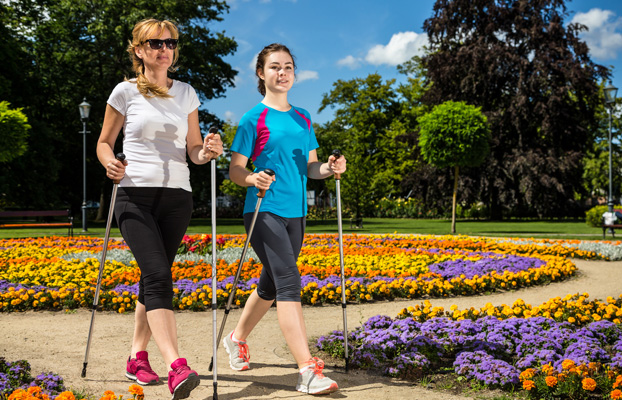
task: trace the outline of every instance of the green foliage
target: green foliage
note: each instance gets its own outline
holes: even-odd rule
[[[371,74],[366,78],[335,82],[330,93],[323,96],[320,112],[326,108],[335,108],[335,119],[323,125],[314,127],[319,141],[318,158],[322,161],[326,160],[334,148],[339,149],[347,159],[347,170],[341,177],[341,193],[344,206],[351,209],[352,216],[357,218],[372,215],[374,203],[399,186],[403,176],[413,168],[414,164],[412,157],[414,143],[409,142],[408,137],[421,107],[418,100],[422,90],[414,84],[409,87],[394,87],[394,80],[383,81],[379,74]],[[327,189],[332,191],[334,186],[333,180],[327,180],[325,184]],[[316,191],[321,191],[322,187],[315,187]]]
[[[588,47],[579,37],[586,27],[568,22],[564,0],[531,0],[528,7],[517,6],[528,2],[485,0],[475,3],[471,0],[436,0],[431,17],[424,22],[423,28],[429,39],[429,51],[421,60],[428,88],[423,98],[425,104],[436,105],[450,100],[465,101],[480,108],[488,118],[492,135],[490,156],[481,170],[472,172],[472,185],[480,192],[475,195],[490,207],[491,217],[499,219],[506,215],[549,217],[580,214],[580,205],[575,196],[581,189],[582,159],[592,140],[596,124],[596,112],[602,101],[597,83],[610,75],[610,70],[591,61]]]
[[[4,163],[22,155],[27,151],[27,144],[28,132],[31,128],[25,115],[21,112],[22,108],[16,109],[9,109],[10,103],[6,101],[0,101],[0,162]]]
[[[82,195],[82,168],[76,168],[76,160],[82,153],[82,125],[77,106],[85,96],[92,107],[87,126],[86,146],[87,154],[87,200],[110,199],[111,185],[95,154],[96,141],[100,131],[107,100],[114,86],[125,78],[132,78],[130,58],[126,50],[134,24],[145,18],[169,19],[177,23],[180,29],[180,51],[179,70],[170,77],[192,84],[203,103],[223,95],[227,87],[232,86],[236,72],[223,58],[233,53],[237,46],[233,39],[213,30],[213,21],[220,21],[229,8],[223,0],[137,0],[129,4],[114,0],[55,0],[40,2],[29,0],[17,0],[0,4],[0,32],[5,40],[0,46],[10,46],[3,53],[8,59],[0,74],[0,94],[13,105],[23,108],[36,135],[36,140],[31,136],[28,145],[28,157],[20,157],[7,164],[0,179],[0,190],[11,203],[24,207],[41,207],[68,206],[78,210]],[[209,192],[210,180],[198,175],[192,190],[198,204]],[[203,126],[217,122],[215,117],[202,107],[200,117]],[[209,167],[203,167],[201,173],[209,174]],[[122,140],[118,140],[116,151],[120,150]],[[13,83],[5,86],[3,82]]]
[[[490,132],[486,117],[481,113],[480,108],[461,102],[448,101],[433,108],[431,112],[419,118],[420,132],[419,144],[424,159],[439,168],[460,166],[467,167],[474,167],[480,165],[488,154],[489,150]]]
[[[586,224],[591,227],[601,227],[603,222],[602,218],[603,214],[608,211],[608,205],[599,205],[591,208],[585,212]],[[622,205],[615,205],[613,209],[622,209]]]

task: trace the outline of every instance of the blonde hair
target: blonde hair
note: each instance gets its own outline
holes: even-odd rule
[[[150,82],[144,74],[145,67],[143,60],[136,55],[135,49],[144,44],[146,40],[161,36],[165,29],[168,29],[173,39],[178,39],[179,33],[176,25],[167,20],[147,19],[139,22],[134,26],[132,33],[132,38],[129,42],[127,50],[133,65],[133,69],[136,74],[136,82],[138,91],[145,97],[163,97],[167,98],[172,96],[168,94],[168,88],[160,86],[154,83]],[[174,72],[178,69],[175,65],[179,56],[179,48],[175,48],[174,53],[173,62],[167,71]]]

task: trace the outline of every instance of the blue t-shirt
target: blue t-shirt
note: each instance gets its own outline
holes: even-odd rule
[[[267,168],[272,169],[275,173],[276,180],[266,192],[260,207],[260,212],[271,212],[284,218],[295,218],[305,216],[307,212],[307,201],[306,192],[308,156],[310,151],[319,148],[312,125],[309,113],[305,110],[294,106],[287,112],[279,111],[260,103],[245,114],[240,121],[233,142],[231,150],[247,157],[252,160],[256,168],[255,173]],[[250,186],[247,190],[244,213],[253,213],[256,205],[258,189]]]

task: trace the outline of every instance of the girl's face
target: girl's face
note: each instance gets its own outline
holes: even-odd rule
[[[295,80],[294,65],[292,58],[287,52],[281,51],[277,51],[269,54],[266,58],[264,65],[263,71],[258,71],[258,76],[265,81],[266,93],[270,92],[275,93],[286,93],[292,86]]]
[[[149,42],[145,41],[142,45],[135,48],[135,51],[138,57],[142,59],[147,69],[156,70],[162,69],[167,70],[172,65],[174,58],[174,49],[170,49],[166,44],[162,44],[159,49],[153,49]],[[165,28],[159,36],[155,35],[152,37],[147,38],[149,39],[158,39],[162,40],[171,39],[172,36],[169,30]]]

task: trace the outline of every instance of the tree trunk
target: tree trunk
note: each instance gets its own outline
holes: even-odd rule
[[[456,233],[456,206],[457,192],[458,182],[459,166],[455,166],[454,179],[453,197],[452,202],[452,218],[451,233],[454,234]]]

